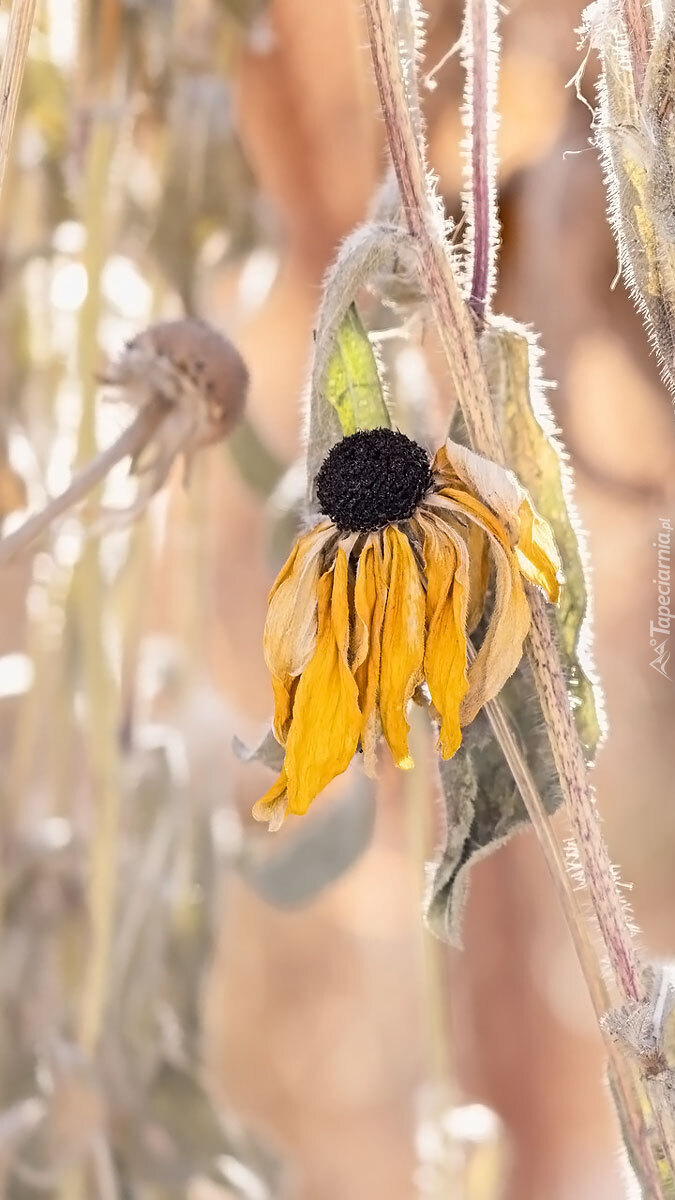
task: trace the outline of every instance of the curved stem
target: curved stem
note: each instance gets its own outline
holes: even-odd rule
[[[132,423],[111,446],[98,455],[75,475],[67,488],[10,534],[0,540],[0,569],[10,563],[47,530],[53,522],[84,499],[106,476],[115,465],[127,456],[134,456],[139,453],[152,437],[162,416],[162,410],[156,405],[149,405],[141,411]]]

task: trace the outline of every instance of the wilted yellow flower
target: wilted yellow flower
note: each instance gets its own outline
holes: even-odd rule
[[[270,594],[263,646],[275,696],[274,732],[285,749],[284,766],[276,783],[254,807],[253,816],[278,829],[287,811],[302,815],[315,797],[334,777],[345,770],[360,745],[367,772],[374,773],[377,738],[382,733],[399,768],[412,767],[408,745],[407,706],[416,689],[425,682],[440,723],[439,750],[448,759],[461,746],[462,730],[499,691],[520,660],[531,617],[521,577],[541,586],[551,601],[557,601],[559,558],[550,528],[534,510],[529,497],[510,472],[449,440],[430,462],[425,450],[400,432],[380,429],[358,432],[335,444],[316,477],[317,498],[326,517],[297,541]],[[474,661],[467,661],[467,639],[482,617],[491,565],[494,569],[494,599],[489,621]]]

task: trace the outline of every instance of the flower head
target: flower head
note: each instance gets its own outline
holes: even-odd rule
[[[431,463],[424,449],[401,433],[379,428],[347,436],[330,450],[316,477],[316,494],[325,517],[298,539],[270,594],[264,644],[275,697],[274,732],[286,755],[278,781],[254,807],[254,816],[277,829],[287,811],[302,815],[318,793],[347,766],[360,746],[368,773],[374,773],[377,742],[382,734],[399,768],[409,769],[407,706],[417,689],[425,683],[439,722],[439,749],[444,758],[451,758],[461,744],[462,730],[499,691],[518,664],[531,619],[522,577],[541,587],[552,601],[557,601],[559,559],[550,529],[533,508],[529,496],[509,471],[448,440]],[[494,598],[480,647],[470,663],[466,640],[482,618],[492,569]]]

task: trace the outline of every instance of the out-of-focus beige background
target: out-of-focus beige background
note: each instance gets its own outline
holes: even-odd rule
[[[205,1059],[212,1086],[248,1121],[265,1133],[287,1162],[289,1195],[300,1200],[403,1200],[460,1193],[426,1190],[421,1114],[433,1084],[447,1088],[450,1108],[483,1103],[504,1122],[498,1188],[484,1193],[514,1200],[614,1200],[623,1194],[618,1134],[603,1076],[599,1040],[566,929],[533,835],[525,832],[473,871],[462,952],[429,943],[420,918],[423,886],[419,836],[433,838],[438,816],[432,809],[421,819],[399,778],[383,774],[373,844],[349,872],[310,904],[290,913],[267,906],[235,873],[219,898],[218,939],[205,999]],[[588,539],[596,621],[595,656],[605,690],[610,733],[595,770],[598,802],[613,858],[621,867],[645,949],[654,957],[675,952],[674,683],[650,669],[649,623],[654,613],[654,542],[660,517],[675,517],[672,486],[675,451],[673,412],[642,326],[620,282],[612,288],[617,266],[596,152],[589,145],[589,114],[566,84],[577,68],[580,9],[570,1],[516,0],[502,17],[503,51],[499,92],[500,208],[503,226],[497,309],[541,331],[545,378],[557,381],[550,398],[575,468],[577,505]],[[253,180],[246,185],[263,213],[259,238],[274,243],[278,273],[260,305],[241,305],[241,257],[204,273],[196,306],[233,335],[251,370],[249,418],[261,438],[288,465],[299,452],[303,387],[322,276],[341,240],[365,214],[385,165],[384,146],[360,5],[354,0],[271,0],[228,52],[235,128]],[[260,649],[267,590],[273,577],[262,502],[227,456],[209,458],[192,502],[173,489],[168,530],[148,584],[143,628],[184,641],[223,698],[237,732],[250,739],[269,716],[271,695]],[[449,212],[459,215],[462,72],[457,56],[444,65],[426,99],[430,158]],[[3,581],[2,654],[23,648],[27,566]],[[186,56],[204,54],[210,28],[224,18],[221,6],[184,2],[175,18]],[[453,0],[429,3],[427,64],[438,61],[460,34],[462,8]],[[244,820],[266,777],[236,763],[223,743],[213,757]],[[184,578],[193,560],[184,516],[196,502],[203,567],[200,611],[185,615]],[[89,116],[86,107],[70,115],[68,153],[77,160]],[[3,752],[10,753],[14,710],[3,724]],[[117,253],[136,254],[119,229]],[[139,270],[153,277],[142,251]],[[143,141],[139,114],[132,135]],[[592,95],[593,61],[585,88]]]

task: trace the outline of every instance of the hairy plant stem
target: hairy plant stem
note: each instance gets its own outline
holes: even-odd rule
[[[603,1027],[602,1018],[611,1006],[611,999],[602,972],[598,970],[597,958],[586,923],[580,920],[575,894],[570,887],[567,865],[562,848],[541,801],[536,784],[515,737],[509,720],[500,701],[496,699],[485,703],[484,710],[510,769],[526,808],[554,883],[589,993],[606,1051],[610,1077],[624,1120],[624,1127],[630,1130],[632,1144],[638,1147],[643,1179],[647,1179],[655,1197],[660,1197],[661,1180],[657,1164],[648,1147],[648,1135],[641,1109],[633,1071],[617,1044]],[[467,649],[469,661],[475,657],[474,647],[468,641]]]
[[[455,279],[441,215],[427,181],[423,147],[416,136],[410,114],[416,103],[406,94],[416,47],[406,47],[407,77],[402,70],[396,9],[393,0],[364,0],[374,68],[392,160],[400,188],[404,214],[420,259],[420,278],[425,281],[473,449],[503,464],[504,452],[479,351],[475,327]],[[618,883],[603,837],[567,692],[563,672],[542,596],[531,592],[532,623],[528,652],[561,786],[595,916],[609,960],[615,993],[625,1002],[645,999],[645,989]],[[564,908],[594,1003],[607,1002],[601,963],[587,933],[584,911],[564,864],[551,850],[550,836],[546,836],[547,859],[559,892],[565,894]],[[617,1098],[623,1110],[624,1126],[644,1181],[656,1197],[662,1194],[656,1148],[646,1136],[646,1119],[641,1116],[636,1095],[628,1082]],[[539,836],[549,823],[536,790],[529,797],[537,814],[536,828]]]
[[[464,57],[467,76],[467,110],[465,116],[468,128],[470,173],[467,187],[471,228],[471,279],[469,303],[476,316],[482,321],[486,312],[495,275],[496,226],[496,199],[494,193],[493,135],[496,125],[495,102],[495,73],[497,49],[497,0],[467,0],[464,36]]]
[[[10,534],[0,540],[0,569],[12,561],[31,545],[58,519],[80,502],[99,484],[103,481],[113,466],[128,456],[134,457],[147,445],[162,419],[163,411],[159,404],[152,404],[143,409],[129,426],[111,446],[97,455],[79,471],[75,475],[66,489],[47,503],[44,508],[28,519]]]
[[[620,0],[620,7],[627,37],[636,98],[639,104],[641,100],[654,29],[653,15],[650,0]]]

